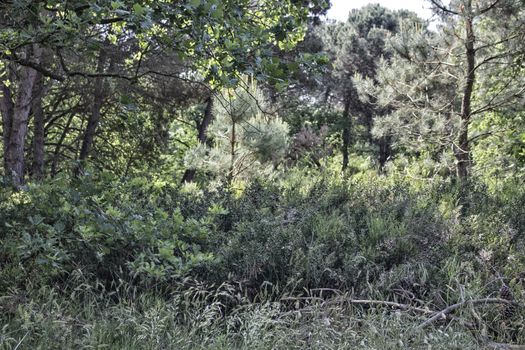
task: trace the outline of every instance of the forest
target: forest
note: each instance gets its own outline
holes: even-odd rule
[[[0,157],[0,349],[525,349],[525,2],[521,0],[424,0],[434,13],[432,22],[406,10],[392,10],[373,3],[350,11],[345,22],[327,19],[330,0],[8,0],[0,2]]]

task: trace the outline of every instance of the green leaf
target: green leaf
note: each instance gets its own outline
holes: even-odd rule
[[[146,12],[146,11],[144,7],[137,3],[136,2],[133,6],[133,10],[136,15],[141,16],[145,14]]]
[[[189,6],[196,8],[197,7],[201,5],[201,0],[190,0],[189,2]]]

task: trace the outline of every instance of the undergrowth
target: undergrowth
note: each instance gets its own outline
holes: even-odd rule
[[[4,190],[0,193],[0,264],[0,348],[34,349],[95,348],[126,349],[305,349],[400,349],[417,348],[440,349],[474,349],[499,347],[496,343],[525,344],[525,237],[525,193],[519,184],[511,184],[494,192],[479,183],[472,183],[466,199],[448,182],[417,183],[372,174],[364,181],[358,176],[345,178],[304,171],[291,172],[281,181],[256,180],[238,189],[219,184],[204,189],[192,184],[181,187],[153,178],[137,178],[125,181],[103,174],[75,179],[57,179],[16,192]],[[420,326],[438,312],[458,302],[461,306],[425,327]],[[478,302],[486,298],[499,299],[494,303]]]

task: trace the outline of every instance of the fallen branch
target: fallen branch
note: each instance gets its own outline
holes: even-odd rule
[[[346,302],[350,304],[359,305],[372,305],[387,306],[402,310],[409,310],[416,311],[427,314],[432,314],[436,312],[430,309],[409,305],[411,304],[403,304],[395,302],[386,301],[380,300],[356,299],[352,299],[341,297],[340,298],[336,298],[326,301],[322,305],[338,304]]]
[[[503,350],[525,350],[525,345],[519,345],[502,343],[490,342],[488,342],[487,345],[492,348],[494,349]]]
[[[410,310],[417,311],[423,313],[430,314],[436,312],[426,308],[422,308],[414,306],[408,304],[404,304],[393,302],[377,300],[368,300],[350,299],[346,299],[347,303],[354,304],[375,305],[388,306],[403,310]]]
[[[372,305],[387,306],[402,310],[410,310],[415,311],[426,314],[433,314],[437,312],[427,308],[423,308],[414,306],[407,304],[403,304],[394,302],[379,300],[357,299],[353,299],[341,297],[325,300],[319,297],[286,297],[281,299],[281,301],[302,301],[306,300],[315,301],[321,301],[320,306],[327,306],[335,304],[347,303],[357,305]]]
[[[502,304],[513,305],[522,307],[522,305],[516,302],[498,298],[485,298],[483,299],[467,300],[450,306],[436,313],[430,318],[424,322],[420,324],[419,328],[424,328],[437,321],[441,319],[446,319],[448,314],[458,309],[467,305],[474,305],[497,304]]]

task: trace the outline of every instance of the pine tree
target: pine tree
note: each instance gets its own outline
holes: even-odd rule
[[[489,2],[468,0],[454,1],[448,7],[436,0],[432,0],[435,11],[442,15],[444,23],[438,33],[431,33],[417,26],[406,28],[391,43],[397,55],[389,62],[384,61],[378,73],[379,85],[367,80],[361,84],[362,90],[376,97],[380,106],[393,109],[392,113],[378,122],[374,131],[376,135],[390,135],[394,137],[398,147],[406,147],[418,153],[429,152],[436,157],[451,151],[454,156],[456,173],[463,190],[465,190],[472,164],[471,143],[478,135],[470,135],[469,128],[473,120],[481,118],[487,113],[499,110],[516,102],[523,95],[524,85],[523,74],[501,75],[523,57],[523,23],[518,19],[523,17],[523,5],[514,0]],[[493,82],[503,78],[495,89]]]

